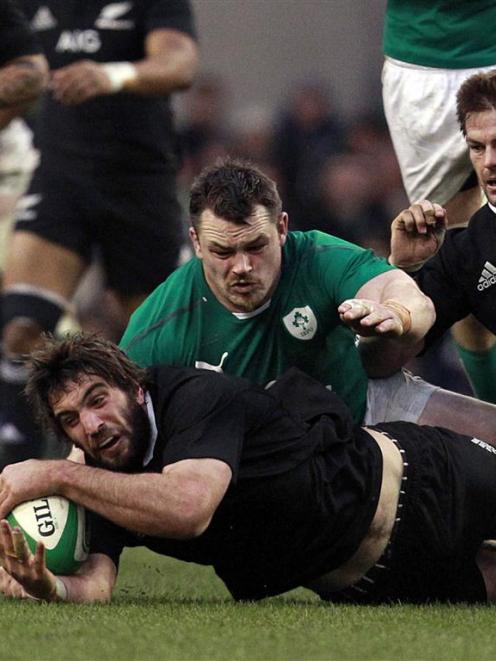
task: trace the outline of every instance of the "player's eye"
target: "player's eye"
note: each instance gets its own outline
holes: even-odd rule
[[[103,394],[99,394],[92,398],[91,403],[91,405],[97,407],[103,405],[105,402],[105,395]]]
[[[248,252],[249,252],[252,254],[256,254],[262,252],[265,247],[265,244],[257,244],[259,245],[255,245],[248,248]]]
[[[75,415],[71,414],[69,415],[64,415],[59,418],[59,421],[62,426],[63,427],[67,428],[71,428],[75,426],[76,425],[78,421],[78,417]]]

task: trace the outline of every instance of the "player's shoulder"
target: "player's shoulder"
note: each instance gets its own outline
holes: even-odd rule
[[[349,253],[362,252],[364,249],[354,244],[333,235],[317,230],[311,230],[309,231],[297,231],[288,233],[288,251],[293,253],[296,256],[317,258],[332,251],[338,253]]]
[[[121,348],[127,351],[136,346],[145,343],[160,334],[162,344],[168,336],[173,340],[177,340],[174,334],[177,325],[185,316],[189,316],[198,306],[202,299],[201,274],[201,265],[197,259],[189,261],[175,271],[148,296],[132,315],[126,330],[120,343]]]
[[[457,248],[463,247],[464,250],[468,250],[471,246],[475,248],[484,250],[493,245],[496,238],[496,214],[487,203],[472,216],[467,227],[456,227],[447,231],[444,249],[446,252],[450,247]]]

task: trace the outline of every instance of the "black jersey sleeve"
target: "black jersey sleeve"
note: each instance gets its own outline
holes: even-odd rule
[[[183,32],[196,39],[196,33],[192,8],[189,0],[157,0],[150,3],[150,7],[146,15],[145,27],[149,31],[162,28],[173,29]]]
[[[236,396],[237,388],[227,377],[207,370],[187,370],[186,377],[178,383],[161,409],[157,423],[159,430],[159,435],[163,440],[161,447],[161,462],[163,466],[185,459],[212,458],[224,461],[232,468],[234,482],[237,478],[246,429],[245,414],[242,399]]]
[[[2,0],[0,3],[0,36],[1,40],[0,55],[0,66],[15,58],[25,55],[41,54],[41,48],[25,17],[18,6],[11,0]]]
[[[470,303],[466,295],[466,283],[463,278],[466,256],[463,249],[465,228],[449,230],[440,251],[431,259],[424,266],[415,276],[417,283],[423,292],[431,298],[434,304],[436,312],[436,320],[426,337],[426,348],[434,342],[457,321],[465,317],[471,312]]]
[[[118,570],[121,553],[126,544],[128,534],[126,530],[95,513],[88,510],[89,521],[90,539],[89,550],[90,554],[101,553],[108,556],[113,562]]]

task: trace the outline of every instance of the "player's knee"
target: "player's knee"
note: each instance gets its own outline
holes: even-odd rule
[[[27,292],[7,291],[2,298],[2,336],[4,352],[8,355],[18,355],[28,353],[34,349],[38,343],[43,332],[53,332],[61,316],[64,312],[65,306],[62,300],[57,300],[48,293],[33,290]]]

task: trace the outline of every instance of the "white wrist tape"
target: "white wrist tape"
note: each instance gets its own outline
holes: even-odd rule
[[[58,577],[56,577],[55,590],[56,596],[58,601],[65,601],[67,600],[68,592],[67,588],[64,582]]]
[[[134,81],[137,77],[137,71],[135,66],[129,62],[112,62],[108,63],[104,63],[101,65],[111,84],[113,93],[121,90],[127,82]]]

